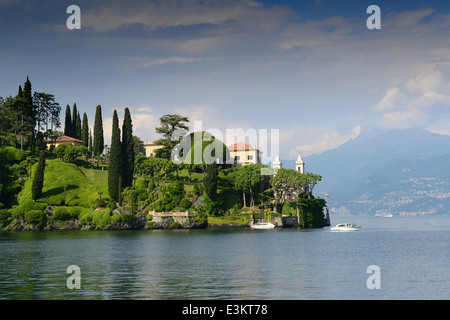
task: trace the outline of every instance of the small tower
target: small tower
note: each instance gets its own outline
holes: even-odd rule
[[[296,171],[301,173],[304,174],[305,172],[305,164],[302,158],[300,152],[298,156],[298,157],[295,164],[296,164]]]
[[[278,153],[277,155],[273,163],[272,162],[272,167],[275,169],[281,169],[282,167],[282,163],[279,158]]]

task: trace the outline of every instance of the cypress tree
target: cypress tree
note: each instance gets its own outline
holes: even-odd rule
[[[119,185],[121,174],[120,170],[121,166],[121,149],[120,134],[119,123],[116,109],[114,110],[112,128],[112,134],[111,141],[109,162],[108,171],[108,189],[110,198],[118,202],[119,196],[119,191],[120,187]]]
[[[81,132],[81,140],[83,141],[83,145],[86,147],[89,147],[89,130],[87,114],[85,113],[84,112],[83,117]]]
[[[218,172],[218,168],[216,163],[215,162],[207,166],[205,179],[204,177],[204,185],[205,191],[208,197],[213,200],[216,197],[217,193]]]
[[[36,112],[35,107],[33,104],[32,86],[28,76],[24,84],[22,96],[27,100],[27,111],[26,113],[31,120],[32,124],[33,129],[34,128],[36,124]]]
[[[134,161],[135,157],[134,152],[134,146],[132,130],[132,121],[129,109],[125,107],[125,111],[122,129],[122,164],[121,168],[122,178],[122,187],[124,188],[132,185],[133,180],[134,168]]]
[[[33,200],[37,200],[42,194],[43,184],[44,180],[45,160],[45,153],[41,151],[39,158],[38,164],[35,173],[34,178],[32,184],[32,198]]]
[[[99,104],[96,109],[96,112],[94,122],[94,140],[93,149],[94,155],[100,155],[103,153],[104,145],[103,127],[102,118],[102,112],[101,107]]]
[[[36,150],[36,142],[35,131],[33,128],[30,138],[30,149],[31,155],[34,155]]]
[[[72,127],[71,112],[70,107],[67,103],[66,109],[65,120],[64,135],[72,137]]]
[[[75,138],[81,140],[81,136],[82,130],[81,119],[80,114],[81,113],[77,112],[76,124],[75,129],[76,135],[75,133]]]
[[[32,96],[32,86],[28,76],[27,75],[27,79],[24,84],[23,91],[23,97],[26,98],[31,108],[32,106],[33,101]]]
[[[71,124],[72,135],[71,137],[78,139],[77,136],[77,107],[75,102],[72,109],[72,126]]]
[[[91,130],[89,130],[89,143],[88,150],[89,148],[89,153],[92,157],[93,153],[93,142],[92,137]]]

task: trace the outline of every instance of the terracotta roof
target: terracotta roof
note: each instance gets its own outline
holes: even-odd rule
[[[55,140],[53,139],[49,139],[45,141],[47,142],[61,142],[59,143],[68,142],[76,142],[83,143],[83,141],[67,136],[64,135],[59,137]]]
[[[251,147],[250,145],[240,142],[239,142],[232,145],[228,146],[228,149],[233,151],[250,150],[260,150],[255,147],[257,146]]]
[[[146,146],[159,145],[157,142],[160,140],[155,140],[150,143],[147,142],[143,145]]]

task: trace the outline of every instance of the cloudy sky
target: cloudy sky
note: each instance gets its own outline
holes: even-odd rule
[[[145,141],[159,138],[154,129],[158,125],[160,115],[178,113],[190,117],[192,130],[196,121],[202,121],[202,129],[216,129],[225,135],[226,129],[279,130],[279,151],[281,159],[295,159],[299,151],[304,156],[334,148],[355,137],[366,128],[381,130],[396,128],[420,127],[443,134],[450,134],[450,6],[444,1],[404,1],[268,0],[218,1],[170,0],[152,1],[138,0],[124,1],[0,0],[0,96],[16,95],[18,86],[29,76],[34,90],[52,93],[63,108],[76,102],[81,113],[86,112],[92,126],[96,105],[102,105],[106,139],[110,139],[112,113],[115,108],[122,117],[124,107],[129,107],[132,115],[135,134]],[[65,11],[73,3],[81,8],[81,30],[69,30],[65,24],[70,15]],[[366,22],[370,15],[365,12],[372,3],[381,8],[381,30],[368,30]]]

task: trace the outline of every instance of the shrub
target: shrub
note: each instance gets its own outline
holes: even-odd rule
[[[140,201],[144,201],[148,199],[149,195],[145,190],[142,190],[138,195],[137,200]]]
[[[36,170],[35,171],[34,175],[31,189],[32,193],[32,200],[36,200],[41,197],[42,193],[43,185],[44,181],[45,161],[45,153],[41,152]]]
[[[36,228],[41,229],[43,228],[46,222],[46,217],[47,219],[46,213],[42,210],[32,210],[25,213],[25,221],[35,226]]]
[[[83,209],[82,207],[71,207],[67,210],[69,210],[70,216],[72,220],[76,220],[80,218],[79,217]]]
[[[53,219],[59,221],[66,221],[71,219],[71,216],[67,208],[65,207],[58,207],[54,209],[53,214]]]
[[[283,207],[282,208],[282,214],[286,215],[291,216],[293,212],[292,207],[290,203],[284,203]]]
[[[181,208],[185,209],[183,210],[187,210],[191,207],[191,203],[189,199],[185,198],[183,198],[182,200],[181,198],[180,204],[179,204]]]
[[[122,215],[122,221],[127,224],[131,224],[133,222],[135,215],[132,213],[126,213]]]
[[[14,209],[13,208],[13,213],[12,215],[14,219],[24,219],[25,217],[25,213],[32,210],[44,210],[48,204],[36,202],[34,200],[30,199],[25,199],[25,200],[21,202],[21,204]]]
[[[79,216],[79,220],[82,225],[92,225],[92,221],[94,213],[94,211],[90,209],[86,209],[82,210]]]
[[[171,221],[170,228],[173,229],[179,229],[181,228],[181,224],[178,222],[174,222],[176,221],[172,222]]]
[[[326,205],[325,199],[302,199],[298,201],[300,217],[303,224],[303,228],[318,228],[323,227],[324,215],[323,210]]]
[[[152,191],[154,190],[156,186],[155,187],[155,182],[152,180],[150,180],[148,184],[148,188],[151,192]]]
[[[7,226],[12,220],[12,214],[10,210],[4,209],[0,209],[0,228],[3,228]]]
[[[150,182],[146,179],[138,179],[135,181],[135,185],[136,189],[146,189],[148,187],[149,183]],[[153,186],[154,188],[154,183]]]
[[[102,209],[100,210],[94,211],[92,222],[93,226],[97,228],[104,228],[111,223],[110,210],[111,209]]]
[[[120,223],[122,220],[121,215],[116,213],[117,214],[113,214],[111,217],[111,223]]]

